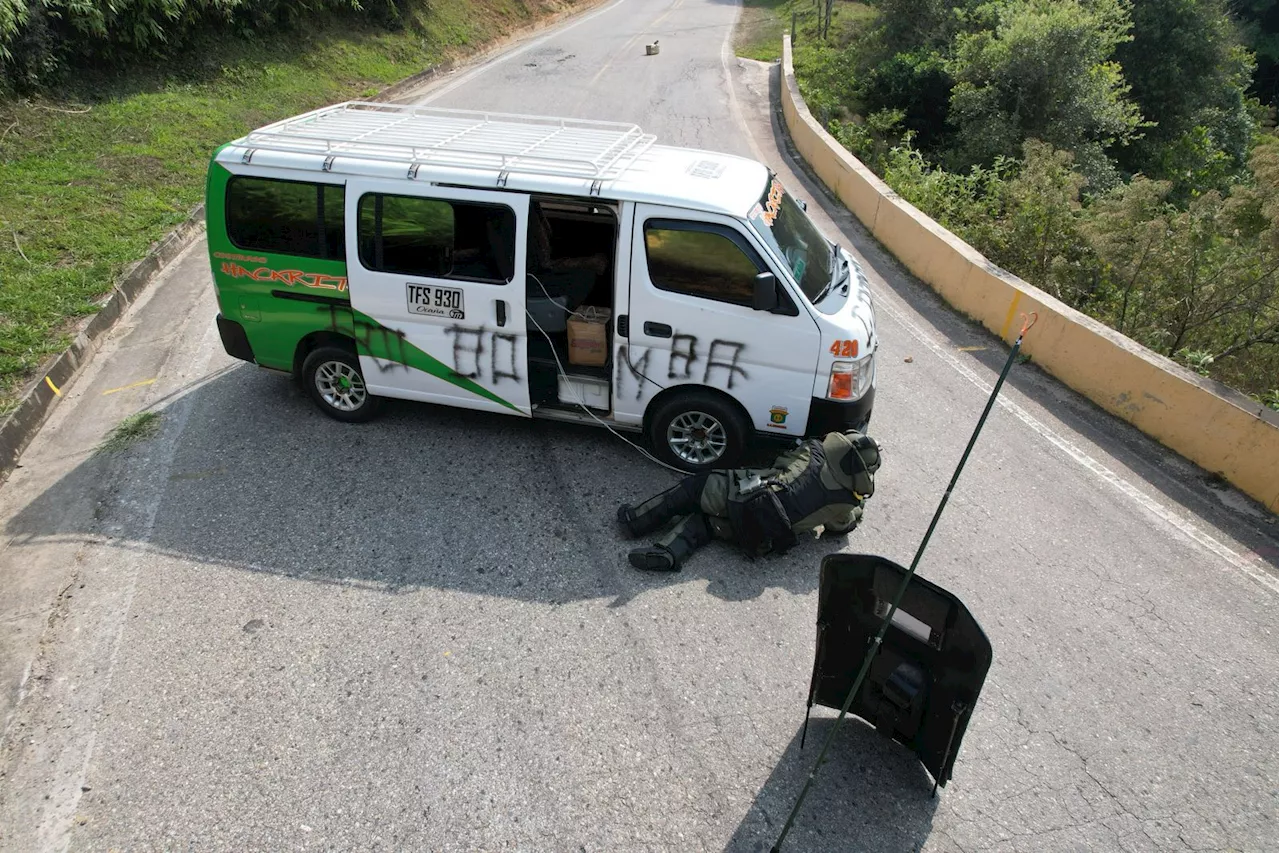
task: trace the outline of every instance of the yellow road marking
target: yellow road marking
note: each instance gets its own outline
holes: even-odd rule
[[[988,348],[984,346],[967,346],[963,347],[959,347],[956,349],[960,352],[969,352],[984,351]]]
[[[152,378],[137,382],[132,384],[111,389],[102,392],[103,396],[127,390],[152,384],[157,381],[157,378]]]
[[[54,384],[47,375],[44,380],[57,396],[61,397],[62,393],[58,387]]]
[[[588,83],[588,88],[592,87],[619,57],[623,56],[640,37],[639,33],[627,41],[614,56],[607,60]],[[650,29],[654,28],[664,20],[683,3],[683,0],[677,0],[662,14],[648,25]]]
[[[639,37],[638,34],[627,41],[617,53],[603,64],[595,76],[588,82],[588,88],[592,87],[600,78],[612,65],[615,60],[626,52]]]
[[[1006,339],[1015,316],[1015,313],[1021,297],[1021,291],[1015,291],[1015,295],[1010,304],[1007,315],[1001,330],[1000,335],[1002,339]]]

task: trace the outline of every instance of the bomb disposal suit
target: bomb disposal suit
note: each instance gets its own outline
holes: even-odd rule
[[[778,456],[770,468],[715,471],[686,477],[672,488],[633,507],[625,505],[618,509],[618,521],[632,538],[654,532],[676,518],[676,524],[655,546],[633,550],[628,557],[635,568],[657,571],[675,571],[698,548],[717,538],[735,543],[750,556],[786,551],[805,533],[845,534],[853,530],[861,520],[864,504],[874,491],[874,475],[880,466],[880,450],[873,438],[856,431],[828,433],[822,440],[811,439]]]

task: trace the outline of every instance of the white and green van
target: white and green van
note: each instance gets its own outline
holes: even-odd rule
[[[643,431],[663,460],[690,471],[732,465],[756,435],[798,438],[867,425],[874,396],[877,339],[870,290],[858,262],[819,231],[771,172],[758,162],[723,154],[660,145],[634,125],[350,102],[266,126],[219,149],[210,164],[207,187],[208,244],[220,309],[216,324],[231,356],[296,375],[321,409],[341,421],[366,421],[387,397]],[[585,319],[596,322],[597,358],[570,358],[569,332]]]

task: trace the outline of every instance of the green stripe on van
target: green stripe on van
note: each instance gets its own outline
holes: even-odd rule
[[[403,333],[380,324],[377,320],[354,309],[345,309],[351,316],[352,326],[350,333],[357,343],[358,353],[384,361],[389,361],[428,373],[485,399],[523,414],[517,406],[470,379],[457,373],[454,369],[404,339]]]

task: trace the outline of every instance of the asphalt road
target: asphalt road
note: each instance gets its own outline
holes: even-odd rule
[[[662,489],[671,479],[608,432],[398,403],[379,422],[354,428],[324,418],[287,379],[233,361],[220,350],[203,242],[194,246],[148,295],[90,364],[0,493],[0,712],[0,845],[6,850],[275,850],[292,848],[571,851],[768,850],[817,751],[797,748],[813,654],[818,560],[838,547],[909,561],[983,405],[1006,350],[942,306],[807,182],[782,152],[768,104],[777,69],[731,59],[727,43],[739,6],[717,0],[633,0],[601,7],[482,66],[451,75],[423,96],[435,104],[636,121],[665,141],[764,158],[873,269],[882,346],[874,430],[887,454],[864,524],[845,542],[811,543],[752,565],[714,545],[674,577],[634,572],[612,519],[616,504]],[[949,786],[931,800],[928,776],[908,754],[856,720],[843,725],[786,849],[800,851],[1276,850],[1277,830],[1277,669],[1276,520],[1024,364],[1015,369],[920,569],[967,602],[991,638],[996,657]],[[162,414],[159,433],[118,454],[93,452],[109,428],[143,407]],[[834,714],[820,711],[810,729],[810,745],[824,737]]]

